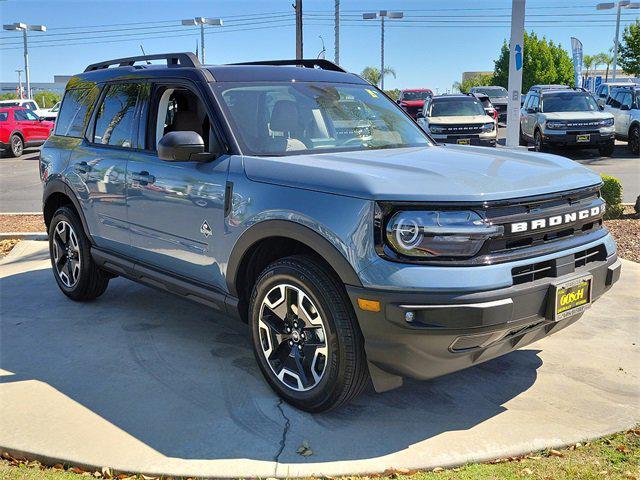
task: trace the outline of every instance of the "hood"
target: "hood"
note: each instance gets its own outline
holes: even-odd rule
[[[614,118],[612,114],[608,112],[599,110],[597,111],[590,111],[568,112],[555,112],[543,113],[547,120],[601,120],[610,118]]]
[[[490,123],[494,121],[493,117],[486,115],[476,115],[474,116],[454,116],[432,117],[428,117],[427,120],[429,124],[438,125],[463,124],[469,124]]]
[[[275,157],[243,157],[245,173],[251,180],[366,199],[408,201],[479,201],[509,199],[570,190],[601,183],[600,177],[590,170],[564,157],[509,149],[449,145],[332,153],[323,153]]]
[[[421,107],[425,104],[425,100],[401,100],[401,105],[403,105],[413,107]]]
[[[500,106],[509,104],[508,103],[508,98],[504,97],[495,97],[493,98],[489,97],[490,101],[494,106],[496,105],[500,105]]]

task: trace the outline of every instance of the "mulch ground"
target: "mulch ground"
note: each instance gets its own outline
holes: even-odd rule
[[[605,226],[609,229],[616,240],[618,245],[618,252],[620,257],[640,263],[640,215],[634,213],[632,207],[626,207],[624,216],[620,219],[605,221]],[[41,215],[8,215],[0,214],[0,233],[13,232],[45,232],[45,226]]]

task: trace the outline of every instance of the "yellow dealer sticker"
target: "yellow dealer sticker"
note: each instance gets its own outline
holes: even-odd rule
[[[367,93],[369,93],[370,96],[374,98],[378,98],[378,94],[374,91],[370,89],[365,89]]]

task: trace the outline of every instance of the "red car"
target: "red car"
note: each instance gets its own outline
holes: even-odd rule
[[[9,151],[11,156],[18,157],[23,153],[24,148],[40,146],[45,142],[52,132],[54,127],[54,122],[41,120],[33,111],[20,107],[9,107],[5,108],[0,108],[0,149]]]
[[[433,92],[429,89],[406,89],[401,91],[400,96],[397,102],[412,118],[416,119],[419,111],[423,108],[425,101],[433,96]]]

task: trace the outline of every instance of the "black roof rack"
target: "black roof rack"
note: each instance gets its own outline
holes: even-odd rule
[[[317,68],[339,72],[347,73],[348,72],[338,65],[326,59],[293,59],[291,60],[281,60],[259,61],[235,63],[229,65],[260,65],[283,66],[298,66],[308,68]]]
[[[196,56],[190,52],[179,53],[159,54],[128,57],[100,62],[87,66],[85,72],[95,71],[108,68],[113,65],[124,66],[132,66],[137,62],[147,61],[151,60],[166,59],[168,67],[174,66],[191,67],[197,68],[202,66],[201,64]]]

